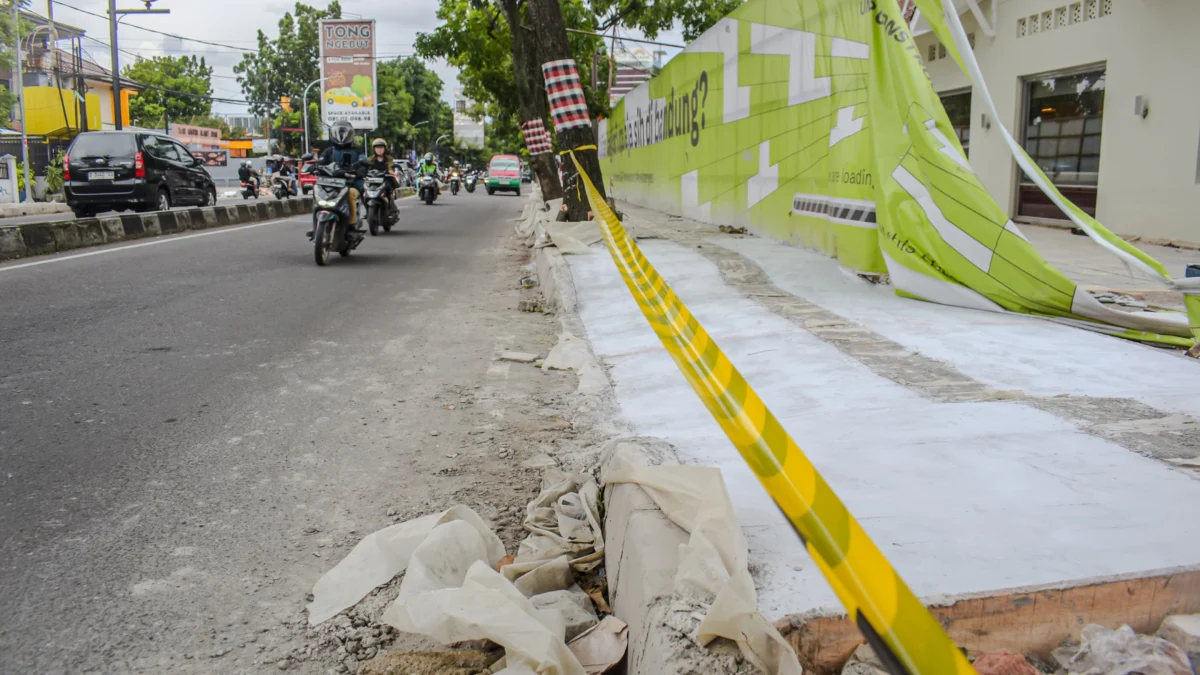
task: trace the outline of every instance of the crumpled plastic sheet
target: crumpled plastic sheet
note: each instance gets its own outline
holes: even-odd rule
[[[1082,629],[1080,647],[1064,647],[1054,650],[1052,655],[1068,675],[1125,675],[1136,673],[1143,675],[1190,675],[1192,671],[1187,654],[1177,646],[1161,638],[1136,634],[1130,626],[1124,625],[1114,630],[1090,623]]]
[[[481,517],[468,507],[457,505],[445,511],[390,526],[366,536],[346,557],[317,581],[312,590],[313,599],[308,606],[309,625],[317,625],[358,602],[376,587],[389,581],[407,568],[415,550],[439,525],[461,520],[480,533],[488,559],[493,566],[506,554],[503,544]]]
[[[519,545],[514,561],[501,569],[501,573],[528,597],[569,587],[574,583],[574,571],[586,572],[599,566],[604,560],[604,539],[599,517],[599,487],[592,477],[581,474],[565,472],[556,467],[548,467],[544,473],[539,495],[527,505],[524,525],[531,532]]]
[[[577,392],[584,394],[596,394],[608,389],[607,377],[593,356],[586,341],[570,333],[564,332],[559,335],[558,341],[544,360],[541,367],[545,370],[575,370],[579,378]]]
[[[488,560],[485,539],[477,530],[461,521],[440,525],[416,548],[396,600],[383,614],[383,620],[400,631],[427,635],[445,644],[486,638],[504,647],[507,669],[523,667],[542,675],[581,675],[584,670],[563,640],[564,627],[561,612],[537,610],[524,595],[494,569],[495,562]]]
[[[747,566],[747,544],[736,520],[719,468],[672,465],[646,467],[634,443],[618,443],[604,468],[603,483],[634,483],[640,485],[667,517],[690,534],[689,542],[681,547],[675,582],[675,603],[684,605],[688,615],[697,610],[705,613],[694,636],[702,646],[719,636],[735,641],[746,659],[769,675],[801,675],[802,670],[795,652],[774,626],[758,612],[756,591]]]
[[[486,638],[506,648],[504,675],[584,675],[585,671],[564,641],[566,620],[561,609],[536,609],[528,597],[574,587],[574,570],[592,570],[603,560],[604,544],[598,509],[599,489],[594,478],[549,467],[543,477],[541,493],[527,507],[526,526],[530,531],[513,563],[502,568],[504,575],[494,570],[505,554],[504,546],[481,517],[464,505],[402,523],[368,535],[349,555],[317,582],[309,609],[311,625],[317,624],[359,601],[374,588],[405,571],[396,601],[385,611],[382,620],[402,631],[428,635],[446,644]]]

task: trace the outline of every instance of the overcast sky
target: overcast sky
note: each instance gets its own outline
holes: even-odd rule
[[[261,29],[271,38],[276,37],[279,17],[294,8],[294,1],[276,0],[155,0],[154,8],[171,9],[170,15],[131,15],[122,21],[119,36],[119,49],[144,56],[194,54],[204,57],[214,69],[213,86],[214,96],[240,100],[244,98],[232,70],[243,52],[169,38],[139,30],[133,26],[143,26],[161,31],[238,47],[253,48],[256,44],[256,32]],[[436,0],[341,0],[344,18],[374,18],[379,32],[378,55],[382,60],[412,54],[416,33],[432,31],[438,24]],[[96,61],[109,68],[109,33],[106,19],[87,15],[56,2],[54,8],[55,19],[86,30],[88,37],[83,40],[85,51]],[[450,102],[457,84],[457,70],[442,62],[428,64],[444,81],[443,98]],[[62,0],[68,4],[97,14],[106,13],[108,0]],[[214,102],[214,111],[221,113],[244,111],[245,105]],[[144,0],[118,0],[118,8],[141,8]],[[46,0],[32,0],[30,9],[40,14],[46,14]],[[677,31],[658,38],[666,42],[678,43],[681,39]],[[122,53],[122,67],[134,60],[131,55]],[[306,4],[324,7],[328,0],[311,0]],[[623,32],[627,36],[638,37],[636,32]]]

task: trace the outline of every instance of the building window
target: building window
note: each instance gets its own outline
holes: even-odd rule
[[[1065,7],[1060,7],[1055,10],[1055,23],[1058,28],[1066,27],[1068,25],[1067,16],[1067,8]]]
[[[1028,18],[1029,30],[1029,35],[1036,35],[1039,31],[1039,25],[1040,19],[1039,15],[1033,15]]]
[[[1070,5],[1070,24],[1076,24],[1082,22],[1082,3],[1077,2]]]
[[[939,94],[943,107],[956,134],[965,154],[969,157],[970,124],[971,118],[971,99],[972,95],[970,90],[958,91]]]
[[[1024,86],[1024,122],[1022,140],[1026,152],[1061,192],[1089,215],[1095,215],[1106,77],[1104,67],[1064,74],[1051,74],[1026,79]],[[1018,215],[1032,218],[1068,219],[1022,172],[1018,200]]]
[[[1022,18],[1017,20],[1017,34],[1018,38],[1026,37],[1027,33],[1027,20],[1024,18]]]
[[[967,34],[969,44],[971,49],[974,50],[976,45],[975,33],[971,32]]]
[[[944,44],[938,43],[938,59],[946,58],[947,54],[946,48]]]
[[[1085,6],[1086,20],[1096,19],[1098,16],[1098,10],[1099,0],[1085,0]]]
[[[1100,8],[1100,16],[1109,16],[1112,12],[1113,0],[1102,0]]]
[[[937,59],[937,44],[931,44],[928,49],[928,61],[932,62]]]

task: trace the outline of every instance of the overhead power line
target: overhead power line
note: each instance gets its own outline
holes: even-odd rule
[[[124,26],[183,40],[245,52],[257,53],[257,49],[251,49],[186,37],[153,29],[133,24],[124,24]],[[56,0],[51,0],[57,5],[108,21],[109,17],[103,14],[93,12]]]

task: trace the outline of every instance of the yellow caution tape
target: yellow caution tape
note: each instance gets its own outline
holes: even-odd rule
[[[582,168],[579,173],[610,253],[646,319],[693,388],[794,528],[848,612],[887,668],[896,675],[972,675],[975,670],[932,615],[916,597],[771,412],[631,239]]]

